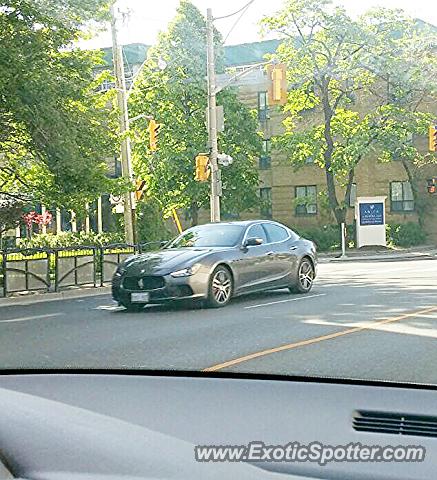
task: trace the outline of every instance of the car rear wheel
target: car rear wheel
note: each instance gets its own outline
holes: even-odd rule
[[[232,296],[233,288],[233,280],[232,275],[228,268],[222,266],[218,266],[211,275],[209,283],[207,306],[213,308],[219,308],[228,304]]]
[[[145,308],[146,304],[140,303],[132,303],[128,301],[124,301],[126,302],[121,302],[121,305],[129,312],[139,312],[143,310]]]
[[[314,268],[312,262],[308,258],[304,258],[300,263],[298,269],[298,274],[297,283],[288,289],[293,293],[308,293],[312,288],[315,276]]]

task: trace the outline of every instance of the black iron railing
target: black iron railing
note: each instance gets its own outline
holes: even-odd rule
[[[5,297],[14,293],[38,291],[43,292],[54,292],[73,287],[86,286],[92,287],[103,286],[109,283],[118,265],[129,256],[159,249],[167,241],[158,241],[132,245],[120,243],[100,246],[94,245],[84,245],[59,248],[5,249],[0,251],[0,296]]]

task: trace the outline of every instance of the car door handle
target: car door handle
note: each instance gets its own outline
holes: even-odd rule
[[[276,252],[270,251],[265,254],[268,256],[273,256],[275,253]]]
[[[296,246],[292,246],[292,248],[291,246],[289,250],[294,251],[295,249],[296,251],[298,247]]]

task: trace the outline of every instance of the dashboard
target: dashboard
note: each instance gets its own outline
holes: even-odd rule
[[[279,479],[299,480],[320,479],[399,480],[432,479],[437,471],[437,430],[432,423],[437,417],[437,393],[435,387],[319,379],[271,378],[186,373],[110,372],[40,372],[35,374],[14,372],[0,375],[0,480],[12,478],[57,480],[70,479],[203,479]],[[306,462],[195,462],[194,451],[195,445],[245,445],[254,441],[261,441],[268,445],[284,445],[291,441],[306,444],[317,442],[330,446],[357,443],[365,445],[398,446],[419,445],[427,450],[424,462],[330,462],[325,465]],[[371,417],[379,420],[369,428],[369,418],[362,412],[371,412]]]

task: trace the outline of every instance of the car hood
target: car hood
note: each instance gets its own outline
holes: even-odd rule
[[[210,254],[218,251],[229,250],[222,248],[183,248],[179,249],[166,249],[155,252],[147,253],[131,257],[125,261],[123,265],[124,269],[128,275],[155,274],[167,274],[176,270],[188,267],[201,260]]]

